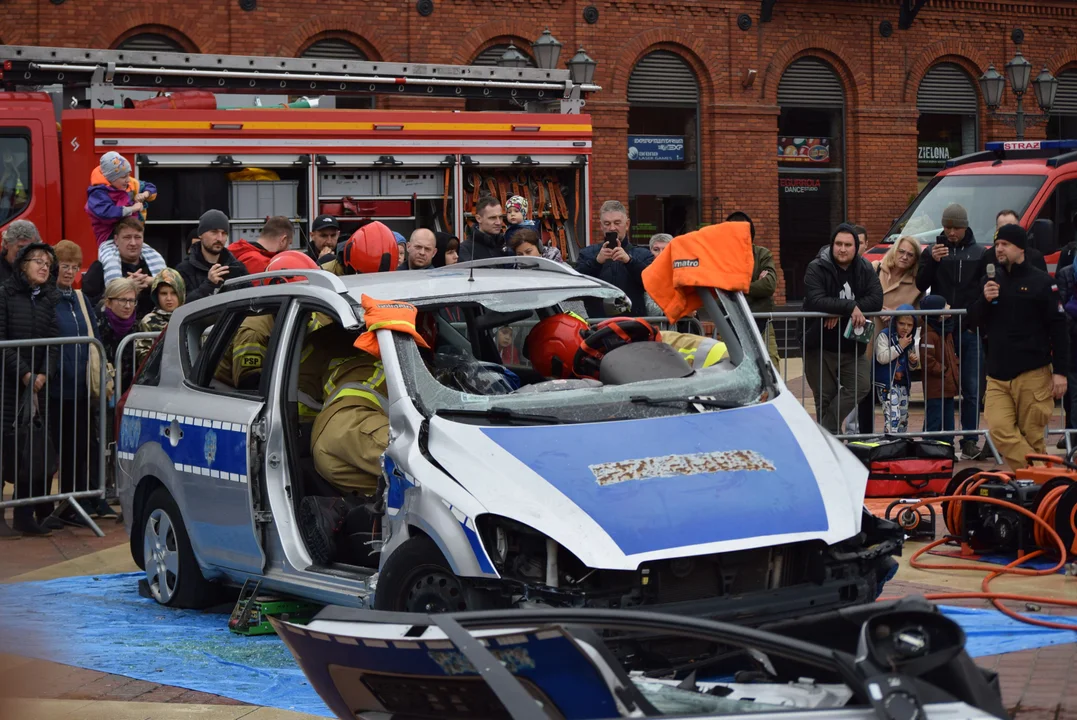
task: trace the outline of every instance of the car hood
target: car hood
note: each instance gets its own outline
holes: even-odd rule
[[[816,539],[832,544],[857,534],[868,472],[853,456],[814,422],[788,391],[773,401],[752,407],[671,417],[549,426],[476,426],[434,417],[430,422],[429,449],[434,457],[487,511],[521,522],[557,541],[591,568],[634,569],[643,561],[732,551]]]

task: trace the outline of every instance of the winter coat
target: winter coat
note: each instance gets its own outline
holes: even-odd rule
[[[842,270],[833,259],[832,246],[828,245],[822,248],[816,258],[808,266],[804,280],[804,310],[840,316],[840,320],[835,328],[823,331],[823,320],[817,318],[809,321],[806,328],[805,347],[810,350],[821,346],[825,351],[835,352],[839,349],[856,355],[863,354],[867,349],[867,345],[841,336],[855,307],[864,313],[877,312],[882,309],[883,295],[880,282],[871,264],[860,255],[855,256],[848,269]]]
[[[7,260],[3,252],[3,247],[0,245],[0,286],[10,277],[14,274],[14,270],[11,264]]]
[[[96,337],[97,321],[93,303],[79,290],[57,291],[56,315],[57,337]],[[90,344],[71,344],[59,346],[60,357],[57,368],[59,372],[58,382],[50,383],[50,396],[56,398],[62,397],[66,399],[80,398],[85,396]],[[86,314],[81,308],[85,302]],[[78,296],[83,295],[81,304]]]
[[[921,361],[923,369],[923,378],[924,394],[926,399],[955,398],[960,390],[960,367],[954,344],[953,331],[954,326],[953,319],[940,316],[928,317],[924,327],[924,336],[921,345]]]
[[[506,247],[511,248],[512,246],[511,237],[517,232],[524,229],[528,229],[536,233],[541,239],[541,232],[539,228],[533,220],[525,220],[520,223],[515,225],[509,224],[504,232],[504,241]]]
[[[87,270],[82,281],[82,289],[87,300],[95,307],[99,306],[103,298],[106,288],[104,280],[104,269],[100,261],[94,261]],[[153,276],[145,257],[140,257],[138,263],[121,263],[122,278],[141,270],[146,276]],[[136,313],[140,316],[151,311],[154,306],[149,289],[138,291]]]
[[[105,348],[105,355],[108,362],[116,367],[117,350],[120,343],[126,336],[117,334],[113,329],[105,314],[103,310],[97,314],[97,336]],[[125,389],[130,387],[135,369],[135,358],[132,353],[134,352],[129,344],[124,350],[122,368],[122,387]],[[138,332],[137,323],[130,332]]]
[[[187,294],[186,301],[190,302],[213,295],[219,289],[219,285],[212,284],[207,277],[211,266],[203,256],[200,244],[193,245],[187,258],[177,268],[185,284]],[[248,275],[246,267],[234,257],[228,249],[223,247],[216,263],[226,265],[230,270],[225,280]]]
[[[646,316],[645,292],[641,273],[654,261],[654,256],[648,248],[631,244],[626,238],[621,245],[630,257],[628,264],[613,260],[600,264],[596,259],[604,243],[593,244],[581,250],[575,268],[579,273],[600,279],[611,284],[625,292],[631,301],[632,306],[630,314],[634,316]],[[606,316],[602,301],[595,299],[585,299],[585,305],[589,317],[593,318]]]
[[[255,274],[265,272],[270,261],[275,255],[256,242],[252,243],[245,240],[240,240],[230,244],[227,249],[238,261],[244,265],[249,274]]]
[[[896,385],[909,388],[911,371],[920,368],[919,360],[914,362],[910,356],[915,344],[913,342],[903,349],[898,341],[897,322],[900,317],[911,315],[914,323],[913,332],[914,339],[918,322],[916,316],[910,314],[915,310],[911,304],[904,304],[897,308],[888,326],[881,331],[874,341],[874,381],[876,385],[889,390],[892,385]]]
[[[924,248],[916,281],[917,288],[924,293],[930,289],[932,294],[942,295],[952,308],[963,309],[969,308],[979,295],[982,287],[980,280],[983,271],[982,260],[985,250],[985,246],[977,244],[971,227],[966,229],[965,237],[957,247],[950,246],[950,254],[937,262],[932,257],[932,245],[928,245]]]
[[[160,332],[167,327],[172,311],[166,312],[160,308],[158,292],[161,286],[169,285],[176,293],[181,307],[185,300],[185,285],[178,271],[170,268],[166,268],[154,278],[149,291],[155,305],[155,309],[143,316],[138,326],[138,332]],[[136,344],[137,362],[140,366],[152,347],[154,341],[150,339],[137,339]]]
[[[91,183],[87,190],[87,200],[84,209],[89,217],[98,245],[102,244],[111,237],[116,224],[130,213],[124,213],[124,208],[135,204],[134,196],[142,192],[150,193],[148,200],[143,202],[143,208],[140,213],[141,219],[145,222],[149,202],[156,199],[157,190],[153,184],[139,181],[131,176],[127,190],[120,190],[108,183],[98,166],[91,174]]]
[[[914,308],[919,307],[919,301],[923,294],[916,284],[916,275],[907,272],[899,274],[896,272],[892,273],[883,266],[880,261],[874,264],[883,292],[883,309],[895,309],[907,304]]]
[[[503,235],[492,236],[480,231],[476,228],[472,233],[472,237],[462,242],[459,248],[458,261],[463,262],[474,260],[508,256],[512,255],[505,250],[505,243]]]
[[[22,273],[18,271],[0,286],[0,340],[46,340],[57,337],[56,307],[57,292],[51,280],[33,290]],[[32,377],[41,374],[51,377],[55,373],[59,359],[59,346],[29,347],[0,351],[0,381],[5,389],[0,395],[0,425],[10,424],[14,419],[24,374],[30,373]],[[14,267],[21,268],[23,259],[31,250],[46,250],[55,262],[55,256],[51,247],[44,243],[36,242],[23,247],[16,256]]]
[[[754,313],[772,312],[775,305],[773,296],[777,288],[778,280],[777,272],[771,251],[766,247],[753,244],[754,267],[750,287],[746,297],[750,309]],[[767,271],[767,277],[759,279],[763,271]]]
[[[1077,370],[1077,302],[1074,298],[1074,293],[1077,288],[1077,274],[1072,264],[1065,266],[1059,265],[1055,277],[1060,299],[1066,312],[1071,351],[1070,356],[1070,372]]]

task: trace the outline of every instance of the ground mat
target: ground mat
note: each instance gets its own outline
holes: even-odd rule
[[[168,609],[138,595],[137,582],[141,573],[72,577],[53,580],[0,585],[0,652],[42,659],[171,686],[220,695],[249,703],[326,716],[331,716],[297,666],[289,652],[276,636],[242,637],[227,631],[227,615]],[[979,657],[1077,641],[1077,631],[1052,630],[1020,623],[989,609],[945,607],[944,612],[962,625],[967,633],[969,654]]]
[[[935,556],[969,561],[980,562],[1005,566],[1016,560],[1016,555],[984,554],[963,555],[958,547],[941,546],[932,550],[927,554]],[[1021,564],[1020,568],[1035,570],[1047,570],[1057,565],[1057,559],[1041,558],[1034,558]],[[1065,574],[1065,567],[1055,571],[1059,574]]]

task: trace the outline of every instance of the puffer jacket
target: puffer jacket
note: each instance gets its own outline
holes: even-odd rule
[[[124,217],[129,215],[125,208],[135,203],[134,197],[141,192],[149,193],[149,198],[143,202],[143,209],[139,213],[141,221],[145,222],[150,202],[156,199],[157,191],[153,184],[137,180],[131,176],[128,181],[128,188],[124,190],[115,188],[105,178],[98,166],[91,174],[90,185],[87,189],[87,200],[84,209],[89,217],[98,245],[102,244],[111,237],[116,224]]]
[[[842,335],[854,308],[859,308],[863,314],[882,310],[883,298],[882,287],[874,270],[869,262],[859,255],[854,258],[849,268],[843,270],[833,261],[832,244],[823,247],[807,268],[804,280],[805,296],[803,310],[827,313],[841,318],[836,327],[830,330],[824,330],[822,320],[814,319],[807,323],[805,343],[807,349],[819,348],[821,342],[823,350],[834,352],[840,347],[842,351],[860,355],[868,350],[868,346],[853,339],[845,339]]]
[[[954,398],[958,395],[960,387],[960,365],[955,349],[953,335],[954,324],[952,318],[935,317],[928,317],[924,327],[924,341],[921,346],[924,394],[926,399]]]
[[[253,274],[265,272],[268,265],[275,255],[256,242],[250,242],[241,239],[228,245],[228,249],[236,259],[246,267],[248,273]]]
[[[0,340],[26,340],[39,339],[46,341],[57,336],[56,310],[57,292],[51,279],[40,287],[32,290],[21,270],[24,257],[31,251],[46,250],[55,263],[55,255],[51,247],[45,243],[34,242],[19,251],[14,264],[16,271],[0,288]],[[9,349],[0,352],[2,372],[0,379],[5,389],[0,407],[0,425],[6,425],[13,421],[17,406],[19,393],[12,390],[21,389],[24,374],[53,376],[58,363],[59,347],[51,344],[47,349],[40,347]]]
[[[897,322],[900,317],[911,316],[913,321],[913,335],[914,339],[919,319],[913,314],[914,308],[909,304],[901,304],[891,318],[889,325],[879,333],[874,344],[874,381],[876,386],[889,390],[894,385],[909,388],[911,371],[920,368],[919,362],[913,362],[909,354],[915,346],[911,343],[903,349],[898,340]]]

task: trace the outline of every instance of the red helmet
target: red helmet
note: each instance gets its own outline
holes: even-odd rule
[[[271,259],[266,268],[267,272],[286,270],[296,270],[319,269],[318,264],[304,252],[289,250],[277,254]],[[270,282],[296,282],[305,280],[300,276],[285,278],[274,278]]]
[[[586,334],[580,346],[580,352],[577,356],[574,369],[578,376],[599,379],[599,368],[604,355],[624,345],[635,342],[660,341],[660,333],[648,322],[640,318],[624,317],[617,317],[604,320],[595,326],[593,330]]]
[[[583,336],[589,329],[587,322],[573,314],[562,313],[545,318],[535,325],[529,333],[522,350],[536,371],[547,377],[564,379],[575,377],[574,367],[577,354],[583,342]]]
[[[399,258],[396,239],[391,230],[381,222],[373,221],[357,230],[341,248],[340,259],[348,272],[363,274],[392,271],[396,270]]]

